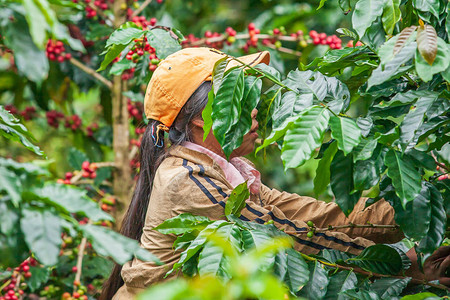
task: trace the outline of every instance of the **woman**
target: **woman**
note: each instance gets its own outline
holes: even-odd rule
[[[336,204],[323,202],[310,198],[273,190],[261,184],[259,172],[246,160],[240,157],[252,153],[257,135],[256,109],[252,113],[253,123],[251,130],[245,135],[241,146],[231,154],[230,161],[226,160],[223,151],[211,132],[203,142],[203,122],[201,113],[208,100],[208,93],[211,88],[211,74],[215,63],[224,56],[207,48],[188,48],[173,54],[162,61],[154,73],[148,86],[145,101],[145,113],[150,120],[143,137],[140,152],[141,169],[131,204],[122,225],[122,234],[139,241],[143,247],[159,257],[165,263],[162,267],[135,259],[122,267],[116,266],[109,280],[105,285],[101,299],[130,299],[148,286],[163,280],[165,275],[179,258],[180,252],[174,252],[172,248],[175,237],[162,234],[152,229],[166,220],[183,213],[206,216],[214,220],[223,219],[225,202],[234,187],[247,180],[251,196],[242,212],[242,219],[262,223],[272,220],[277,227],[293,234],[296,249],[305,253],[316,253],[322,249],[332,248],[356,254],[376,242],[397,242],[402,236],[398,230],[375,228],[349,228],[336,232],[317,233],[311,239],[305,236],[306,221],[311,221],[318,227],[352,223],[394,224],[394,212],[390,205],[382,200],[364,210],[364,201],[360,201],[347,219]],[[267,51],[240,58],[246,63],[252,65],[270,62]],[[166,148],[164,134],[167,130],[170,147]]]

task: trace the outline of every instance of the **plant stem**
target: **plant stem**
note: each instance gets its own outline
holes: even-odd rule
[[[407,74],[404,75],[404,76],[408,81],[408,82],[416,87],[418,87],[418,84]]]
[[[245,63],[239,59],[234,57],[215,49],[211,49],[211,51],[212,51],[219,54],[224,55],[228,58],[229,58],[236,61],[247,68],[248,68],[255,72],[259,74],[263,77],[268,79],[278,85],[284,88],[297,94],[299,94],[299,93],[291,89],[272,76],[267,76],[267,74]]]
[[[98,168],[107,167],[115,167],[115,162],[96,162],[98,163],[94,163],[96,164]]]
[[[122,95],[126,89],[127,83],[122,80],[120,76],[113,76],[112,89],[112,100],[113,140],[114,162],[115,166],[113,174],[113,190],[115,194],[120,202],[118,208],[114,214],[116,221],[115,225],[116,229],[120,228],[123,216],[130,203],[132,188],[131,170],[129,156],[129,114],[127,108],[127,99]],[[126,14],[122,7],[127,5],[126,0],[116,0],[113,5],[114,17],[114,26],[118,29],[126,20]]]
[[[277,50],[280,52],[297,56],[299,57],[302,56],[302,52],[294,50],[289,48],[283,47],[276,47],[276,46],[272,44],[268,44],[267,47],[272,49]]]
[[[153,0],[147,0],[139,6],[140,7],[136,9],[131,16],[131,18],[132,18],[140,14],[152,1]]]
[[[92,76],[104,84],[110,89],[112,89],[113,83],[98,73],[93,69],[92,69],[76,59],[72,57],[71,59],[70,57],[70,62],[75,66],[77,67],[86,73]]]
[[[11,283],[11,279],[7,280],[1,287],[0,285],[0,292],[7,286]]]
[[[134,144],[129,154],[129,158],[130,160],[133,159],[138,152],[139,148],[135,145]]]
[[[77,287],[75,284],[75,282],[80,282],[82,270],[82,264],[84,255],[84,251],[86,247],[87,241],[86,237],[83,237],[81,241],[77,259],[77,265],[76,263],[77,270],[74,281],[73,289],[76,291]]]
[[[397,225],[389,225],[369,224],[355,224],[351,223],[351,224],[342,225],[332,226],[331,225],[326,228],[316,228],[313,230],[318,231],[324,231],[340,229],[347,228],[388,228],[397,229],[400,227]]]
[[[194,46],[199,46],[203,45],[207,43],[214,43],[221,42],[225,41],[228,37],[227,33],[221,35],[216,37],[208,38],[202,38],[196,41],[187,44],[189,47]],[[299,39],[295,37],[289,36],[285,36],[281,35],[279,36],[275,36],[267,34],[255,34],[257,35],[253,35],[259,39],[271,39],[283,41],[297,42]],[[234,37],[237,39],[248,39],[250,38],[250,34],[246,33],[241,33],[243,34],[236,34]],[[306,42],[310,42],[312,41],[308,41]]]
[[[95,11],[96,11],[97,14],[104,19],[112,24],[113,24],[113,22],[102,10],[97,8],[96,6],[91,3],[88,3],[88,6]]]

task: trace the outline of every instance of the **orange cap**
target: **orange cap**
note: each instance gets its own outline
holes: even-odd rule
[[[172,54],[159,63],[147,87],[144,103],[145,114],[147,118],[157,120],[164,124],[165,126],[170,127],[184,105],[197,88],[205,81],[211,80],[211,76],[215,63],[225,56],[217,50],[209,48],[186,48]],[[245,63],[253,66],[262,63],[268,64],[270,59],[269,52],[265,51],[238,58]],[[239,65],[237,61],[230,61],[227,68]]]

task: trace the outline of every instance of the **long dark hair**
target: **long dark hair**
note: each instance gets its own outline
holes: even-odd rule
[[[154,120],[150,120],[147,126],[141,142],[140,151],[140,172],[137,181],[132,200],[123,220],[120,233],[127,237],[140,241],[142,234],[156,170],[167,155],[168,151],[165,145],[160,142],[164,140],[164,132],[161,130],[156,138],[156,127],[161,122]],[[181,144],[186,141],[191,141],[191,121],[196,118],[201,116],[201,113],[208,100],[208,93],[211,89],[211,82],[203,82],[191,96],[183,107],[169,130],[168,139],[170,142],[170,147]],[[99,300],[107,300],[111,299],[117,291],[124,283],[120,273],[122,269],[121,265],[116,264],[113,269],[109,278],[104,284]],[[159,145],[155,145],[155,140],[159,140]]]

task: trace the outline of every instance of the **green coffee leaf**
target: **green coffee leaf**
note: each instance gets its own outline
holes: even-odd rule
[[[225,74],[225,70],[229,62],[230,61],[226,58],[228,57],[223,57],[216,62],[213,69],[212,76],[213,90],[214,94],[217,94],[217,92],[223,80],[224,74]]]
[[[309,270],[310,270],[308,283],[301,289],[299,295],[304,297],[308,299],[322,299],[325,297],[329,280],[327,272],[322,264],[316,261],[309,265]]]
[[[246,181],[234,188],[227,200],[225,208],[225,215],[229,215],[233,214],[238,218],[241,214],[242,209],[245,207],[245,201],[249,198],[250,194],[248,189],[247,186],[247,181]]]
[[[379,295],[381,299],[393,299],[399,296],[404,289],[411,280],[411,277],[401,279],[395,278],[379,278],[371,285],[371,289]]]
[[[121,28],[119,28],[112,33],[108,39],[105,47],[109,47],[113,45],[127,45],[133,41],[134,39],[138,39],[142,37],[146,32],[146,31],[139,28],[132,27],[124,28],[127,26],[121,26]]]
[[[214,134],[218,141],[223,146],[225,143],[225,139],[226,135],[232,127],[234,125],[239,121],[241,113],[241,100],[243,99],[245,86],[244,81],[244,73],[242,69],[234,69],[225,76],[212,105],[212,113],[213,127]],[[228,157],[232,151],[228,150],[226,154]]]
[[[331,174],[330,176],[331,188],[335,197],[335,201],[347,217],[353,209],[353,208],[358,201],[360,197],[360,192],[354,192],[353,173],[353,160],[352,155],[345,156],[342,151],[338,151],[332,160],[330,170]]]
[[[425,114],[438,97],[438,94],[429,91],[421,95],[416,95],[420,98],[416,101],[415,108],[408,112],[400,125],[400,141],[404,150],[408,146],[413,138],[417,129],[421,126],[424,120],[424,116]]]
[[[30,267],[30,271],[32,275],[31,277],[27,279],[27,286],[32,290],[30,291],[35,291],[40,288],[43,284],[47,282],[50,276],[51,270],[52,269],[45,267]]]
[[[356,3],[353,13],[352,18],[352,26],[356,31],[361,38],[364,35],[366,31],[372,24],[376,19],[382,15],[385,2],[384,0],[361,0]]]
[[[400,300],[440,300],[441,298],[434,294],[429,292],[424,292],[420,293],[412,295],[408,295],[401,298]]]
[[[344,270],[334,275],[329,278],[329,283],[327,287],[327,292],[324,298],[326,300],[343,300],[347,298],[341,293],[353,289],[357,287],[357,278],[355,274],[351,271],[346,271]]]
[[[22,185],[19,179],[15,173],[2,166],[1,168],[0,166],[0,191],[4,191],[10,196],[14,206],[18,207],[21,200],[21,197]]]
[[[100,255],[112,258],[117,264],[123,264],[132,259],[135,254],[138,257],[142,260],[149,260],[159,264],[161,263],[157,257],[153,255],[148,251],[140,247],[139,243],[136,240],[130,239],[108,228],[102,226],[88,225],[80,226],[81,230],[91,243],[95,251]]]
[[[175,53],[176,51],[181,50],[181,46],[177,39],[171,31],[170,28],[154,28],[149,31],[146,34],[148,41],[152,46],[155,50],[156,54],[159,59],[164,59],[171,54]]]
[[[285,169],[290,168],[295,168],[305,163],[312,155],[316,147],[319,147],[322,141],[324,133],[328,126],[329,114],[326,108],[317,106],[313,106],[296,120],[291,128],[287,130],[284,140],[281,156],[285,167]]]
[[[274,111],[272,116],[273,120],[272,128],[277,129],[283,125],[287,119],[293,117],[302,113],[313,104],[313,93],[305,94],[297,94],[293,92],[289,91],[282,95],[279,103],[275,103]]]
[[[202,230],[211,223],[207,217],[201,216],[196,216],[186,213],[182,213],[182,214],[167,220],[153,229],[161,233],[166,234],[175,234],[177,235],[191,232],[195,230]]]
[[[334,139],[336,139],[339,149],[343,151],[345,155],[352,152],[353,148],[359,144],[361,140],[361,131],[356,124],[354,120],[348,118],[333,116],[331,116],[329,124],[331,129],[331,134]]]
[[[355,264],[363,269],[367,271],[381,274],[394,275],[401,271],[402,267],[402,260],[400,256],[396,250],[386,245],[378,244],[369,247],[365,249],[357,256],[349,259],[345,262]]]
[[[334,142],[326,149],[323,156],[319,162],[318,166],[316,170],[316,175],[314,179],[314,194],[318,195],[322,194],[326,189],[330,181],[330,166],[333,159],[337,151],[337,144],[338,143]]]
[[[354,150],[355,150],[353,156],[355,164],[357,161],[369,159],[372,155],[375,149],[378,144],[377,139],[362,139],[360,143],[356,146]]]
[[[261,92],[262,83],[260,79],[253,77],[247,77],[244,81],[244,91],[243,98],[241,102],[241,113],[239,121],[232,126],[230,130],[226,134],[224,143],[222,147],[226,155],[227,153],[231,154],[232,151],[238,148],[242,144],[244,136],[251,130],[253,123],[252,113],[256,106]]]
[[[215,243],[210,241],[205,244],[199,255],[198,264],[198,270],[200,275],[211,274],[217,276],[223,276],[230,277],[225,275],[228,271],[226,266],[227,262],[224,251],[222,248]],[[216,234],[222,237],[233,247],[237,250],[240,250],[240,242],[242,238],[240,231],[238,226],[231,224],[218,228],[215,234]]]
[[[105,220],[113,220],[112,216],[102,211],[97,203],[91,199],[87,197],[85,190],[62,184],[54,183],[49,183],[41,187],[33,189],[33,193],[39,197],[46,198],[54,205],[59,206],[71,213],[81,213],[94,221]]]
[[[223,221],[217,221],[210,224],[203,230],[198,235],[181,254],[178,262],[174,264],[173,269],[166,274],[166,276],[179,269],[185,263],[191,258],[199,252],[207,242],[207,235],[211,234],[214,231],[223,226],[227,226],[227,222]]]
[[[413,3],[413,7],[418,10],[424,12],[429,12],[435,16],[437,18],[439,18],[439,9],[440,3],[439,5],[439,0],[413,0],[412,3]]]
[[[23,216],[20,221],[20,226],[25,238],[25,240],[30,250],[34,253],[36,257],[42,264],[50,266],[54,265],[58,262],[58,258],[62,241],[61,236],[62,229],[59,217],[46,210],[41,211],[36,209],[24,208],[22,211]]]
[[[381,84],[391,79],[398,74],[397,70],[399,70],[401,66],[413,58],[415,52],[417,47],[415,42],[411,42],[403,47],[398,54],[397,54],[390,60],[385,63],[384,67],[380,64],[372,73],[372,74],[368,80],[368,88],[371,88],[373,86]]]
[[[205,107],[202,112],[202,118],[204,122],[203,129],[204,133],[203,137],[203,141],[205,141],[211,130],[213,123],[212,117],[211,116],[212,112],[212,108],[214,100],[214,91],[210,90],[208,94],[208,101]]]
[[[395,211],[396,212],[395,217],[396,223],[401,226],[402,230],[407,237],[419,241],[426,235],[429,230],[431,215],[430,192],[429,188],[422,182],[422,188],[420,192],[416,198],[412,201],[407,203],[405,209],[400,205],[394,205]]]
[[[400,5],[400,0],[386,0],[383,10],[382,21],[385,31],[388,35],[392,35],[395,25],[401,18],[401,12],[399,7]]]
[[[403,207],[405,208],[407,203],[414,200],[420,192],[421,188],[421,179],[420,175],[414,167],[411,161],[406,157],[402,157],[400,152],[392,149],[387,152],[385,159],[385,164],[387,167],[387,174],[391,179],[397,195],[400,199]]]
[[[433,185],[427,182],[424,183],[428,188],[430,192],[431,217],[430,220],[429,229],[426,235],[421,241],[416,251],[427,254],[430,254],[441,245],[445,231],[446,225],[446,213],[443,204],[443,199],[441,194],[437,188]]]
[[[310,271],[309,270],[308,265],[303,258],[300,253],[292,249],[286,249],[287,268],[285,282],[287,281],[290,290],[295,293],[299,291],[309,280]]]
[[[257,230],[245,230],[243,231],[242,232],[242,236],[243,248],[247,251],[254,248],[260,247],[271,239],[271,237],[264,232]]]

